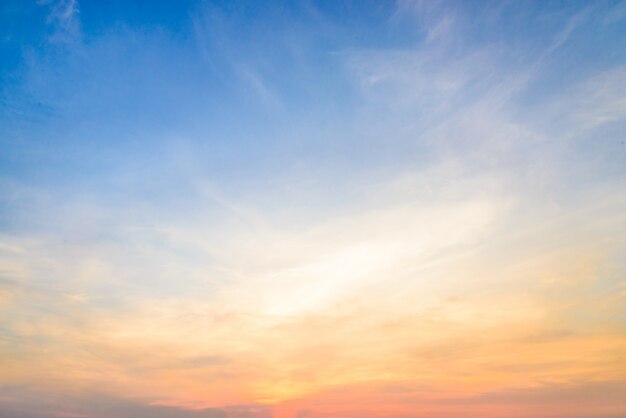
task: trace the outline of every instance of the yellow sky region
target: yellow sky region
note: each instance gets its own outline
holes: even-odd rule
[[[202,313],[202,304],[186,309],[180,304],[106,319],[94,319],[85,330],[52,323],[41,323],[35,332],[65,341],[46,348],[30,347],[20,357],[3,365],[3,377],[8,380],[53,391],[61,385],[65,393],[82,393],[90,390],[130,397],[155,397],[159,403],[193,408],[255,402],[281,405],[286,412],[297,401],[317,403],[316,397],[327,402],[359,402],[359,396],[378,390],[377,401],[384,412],[388,407],[383,389],[396,386],[412,388],[408,392],[420,394],[421,402],[453,397],[469,397],[491,392],[574,382],[622,381],[626,378],[625,337],[619,330],[579,331],[556,328],[543,307],[505,297],[500,303],[490,303],[488,299],[463,302],[453,301],[423,312],[407,310],[404,314],[391,314],[382,307],[370,309],[356,303],[351,308],[333,307],[325,317],[313,315],[284,320],[251,318],[241,315],[217,317]],[[513,317],[501,315],[506,306],[517,314]]]
[[[192,295],[150,296],[128,290],[119,304],[99,303],[98,295],[87,291],[48,293],[24,285],[11,287],[2,301],[6,326],[14,338],[1,341],[1,383],[26,386],[34,390],[75,396],[95,392],[121,398],[141,399],[156,404],[195,408],[258,403],[275,407],[276,418],[296,416],[302,409],[311,409],[321,416],[359,416],[364,407],[372,418],[402,412],[431,411],[434,417],[470,405],[476,416],[524,416],[515,399],[548,396],[546,408],[556,408],[568,390],[626,381],[626,339],[622,319],[625,313],[623,291],[614,262],[616,249],[623,248],[624,240],[615,227],[623,224],[623,215],[594,216],[623,201],[613,198],[567,216],[542,217],[541,224],[530,214],[516,219],[515,229],[502,199],[475,199],[443,207],[426,208],[406,205],[335,220],[295,233],[264,232],[261,247],[230,248],[228,243],[208,250],[233,276],[209,292]],[[101,283],[103,270],[114,276],[128,266],[117,266],[113,258],[87,261],[84,277],[87,284]],[[204,231],[178,229],[179,241],[198,242]],[[22,248],[28,259],[32,263],[32,249]],[[600,408],[600,401],[579,408]],[[12,260],[15,272],[25,267]],[[250,242],[238,235],[231,242]]]
[[[95,389],[125,396],[155,396],[164,403],[193,407],[253,402],[278,403],[312,396],[329,388],[359,386],[364,384],[389,385],[406,382],[427,387],[443,396],[454,394],[473,395],[492,390],[534,386],[542,382],[565,382],[581,380],[624,380],[624,336],[616,331],[584,332],[553,330],[544,308],[505,297],[499,304],[487,300],[453,301],[423,312],[409,310],[401,315],[355,305],[351,313],[340,307],[327,317],[307,316],[285,320],[250,318],[243,315],[212,317],[201,304],[190,309],[177,305],[118,316],[102,322],[95,320],[85,329],[74,329],[66,324],[40,323],[40,329],[21,332],[56,337],[64,341],[40,352],[36,346],[4,368],[3,375],[10,381],[56,387],[61,383],[65,391]],[[502,314],[507,310],[515,311],[514,318]]]

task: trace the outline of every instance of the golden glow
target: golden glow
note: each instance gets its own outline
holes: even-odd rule
[[[268,249],[261,246],[247,264],[259,266],[265,257],[273,261],[255,276],[248,272],[244,262],[232,281],[208,295],[150,298],[129,295],[118,309],[97,305],[97,296],[84,292],[54,296],[60,315],[23,318],[14,316],[9,331],[21,339],[20,355],[6,355],[11,346],[3,344],[2,381],[29,385],[45,393],[62,384],[66,393],[103,392],[112,396],[155,399],[150,404],[195,409],[254,403],[272,407],[277,417],[290,417],[300,409],[312,408],[319,413],[357,415],[364,398],[372,401],[370,416],[401,412],[406,401],[425,409],[454,411],[453,399],[476,403],[485,416],[499,416],[498,396],[520,396],[547,388],[566,389],[577,384],[598,385],[624,381],[626,336],[618,324],[606,323],[602,310],[623,314],[623,297],[590,292],[604,266],[603,249],[575,240],[552,251],[530,244],[589,234],[589,228],[563,230],[559,220],[535,231],[504,233],[491,225],[508,214],[497,198],[490,202],[473,202],[432,210],[411,206],[378,211],[314,226],[309,233],[262,235]],[[116,275],[115,266],[104,261],[87,260],[82,269],[86,283],[99,280],[103,271]],[[5,313],[17,308],[27,295],[5,297]],[[479,241],[490,234],[494,241],[485,245]],[[303,253],[275,251],[287,247]],[[201,281],[211,273],[198,272]],[[506,261],[515,253],[515,262]]]

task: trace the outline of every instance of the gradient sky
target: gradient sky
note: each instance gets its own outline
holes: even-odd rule
[[[261,1],[3,0],[0,4],[0,418],[626,418],[626,1]]]

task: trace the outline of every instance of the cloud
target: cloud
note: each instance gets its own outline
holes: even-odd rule
[[[579,129],[587,130],[596,128],[606,124],[623,121],[626,116],[626,103],[623,86],[626,79],[626,68],[614,68],[609,71],[596,75],[585,81],[574,91],[569,95],[568,100],[571,100],[572,108],[570,115],[572,124]]]
[[[83,395],[79,397],[73,397],[54,395],[43,393],[32,393],[14,388],[0,389],[0,414],[18,418],[79,418],[83,417],[100,418],[264,418],[268,417],[267,411],[262,407],[252,405],[228,406],[217,408],[187,409],[173,406],[152,404],[146,400],[135,400],[113,397],[102,394]],[[12,400],[2,399],[2,392],[15,395]]]
[[[78,42],[81,35],[78,0],[38,0],[38,4],[48,7],[49,11],[47,22],[51,26],[53,31],[48,41],[53,43],[68,44]]]
[[[406,383],[390,390],[388,386],[371,383],[333,389],[303,400],[284,404],[277,408],[277,413],[286,416],[326,417],[338,414],[347,417],[357,417],[365,414],[372,417],[463,417],[469,414],[484,417],[521,417],[544,418],[556,415],[566,417],[620,417],[626,407],[618,395],[623,389],[623,381],[580,381],[546,383],[527,388],[513,388],[501,391],[486,392],[475,395],[469,395],[462,390],[455,393],[448,391],[440,391],[423,385]],[[367,399],[365,406],[362,399]]]

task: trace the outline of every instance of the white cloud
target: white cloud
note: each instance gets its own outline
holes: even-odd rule
[[[81,31],[80,26],[79,11],[78,0],[39,0],[38,3],[49,8],[48,23],[53,29],[53,33],[50,38],[50,42],[61,43],[73,43],[79,40]]]

